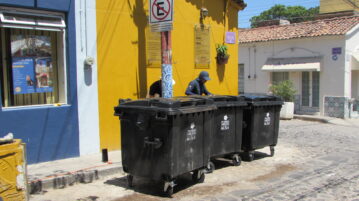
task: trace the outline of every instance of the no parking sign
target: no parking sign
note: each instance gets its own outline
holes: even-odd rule
[[[149,4],[150,12],[149,22],[152,31],[159,32],[168,31],[172,30],[173,14],[173,0],[150,0],[150,6]]]

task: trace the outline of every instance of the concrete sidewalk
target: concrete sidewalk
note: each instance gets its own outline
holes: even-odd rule
[[[78,183],[89,183],[102,177],[113,175],[119,175],[123,173],[121,159],[121,151],[113,151],[108,153],[109,162],[105,163],[102,162],[102,153],[88,155],[79,157],[53,161],[29,165],[28,165],[27,169],[28,173],[28,189],[30,194],[38,193],[45,190],[65,188],[65,187],[74,185]]]
[[[308,115],[296,115],[295,113],[294,118],[294,119],[298,119],[308,121],[314,121],[324,123],[328,123],[345,126],[355,126],[359,127],[359,119],[345,119],[329,117],[324,116]]]
[[[109,153],[109,163],[101,163],[102,157],[101,153],[83,156],[69,159],[59,160],[36,164],[28,165],[28,176],[29,190],[31,194],[40,192],[46,190],[63,188],[74,185],[78,183],[89,183],[102,177],[113,175],[119,175],[123,173],[121,159],[121,151],[113,151]],[[302,115],[295,115],[294,118],[309,121],[313,121],[325,123],[328,123],[345,126],[353,125],[359,127],[359,119],[342,119],[318,116]]]

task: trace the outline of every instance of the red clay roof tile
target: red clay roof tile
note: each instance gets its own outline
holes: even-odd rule
[[[296,23],[288,25],[277,25],[273,26],[261,27],[249,29],[240,29],[238,39],[239,37],[239,43],[262,42],[264,41],[281,40],[297,38],[311,37],[315,37],[329,35],[343,35],[353,28],[353,27],[359,23],[359,16],[347,16],[345,17],[341,17],[311,21],[304,22],[300,23]]]

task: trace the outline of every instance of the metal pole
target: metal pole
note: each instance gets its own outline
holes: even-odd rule
[[[172,75],[172,52],[171,35],[171,31],[164,31],[166,32],[161,32],[161,45],[162,63],[162,67],[161,71],[162,77],[162,97],[165,98],[170,98],[173,96]]]

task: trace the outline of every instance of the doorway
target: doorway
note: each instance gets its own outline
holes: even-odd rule
[[[302,72],[302,98],[301,102],[302,110],[310,112],[318,112],[319,110],[319,100],[320,76],[320,72],[312,71],[314,72]]]

